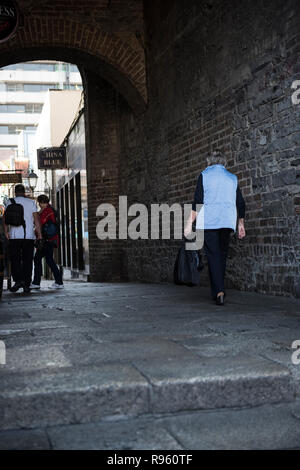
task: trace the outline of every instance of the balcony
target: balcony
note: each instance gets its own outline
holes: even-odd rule
[[[34,113],[11,113],[13,114],[5,113],[0,113],[0,125],[23,125],[30,126],[37,125],[39,121],[40,117],[40,114]]]
[[[0,147],[17,147],[18,145],[18,134],[0,134]]]
[[[0,104],[22,104],[35,103],[40,104],[44,103],[46,95],[47,92],[40,92],[36,93],[32,92],[0,92]]]
[[[47,83],[53,84],[66,82],[67,75],[66,72],[54,71],[56,72],[38,71],[24,71],[4,70],[0,70],[0,81],[5,82],[33,83]],[[79,72],[71,72],[69,75],[69,82],[72,84],[82,84],[81,76]]]

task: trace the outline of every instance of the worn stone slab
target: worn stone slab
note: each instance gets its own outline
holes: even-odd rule
[[[276,348],[270,349],[265,352],[264,356],[268,359],[270,359],[286,367],[290,372],[293,379],[294,384],[295,388],[295,395],[300,398],[300,364],[293,364],[292,356],[296,351],[295,349],[284,347],[286,346],[279,346]],[[297,357],[299,358],[299,353]]]
[[[189,351],[183,346],[172,341],[164,339],[152,337],[145,338],[140,338],[130,341],[126,340],[120,341],[110,341],[103,339],[101,343],[95,343],[89,342],[65,345],[61,347],[65,357],[74,364],[94,364],[106,362],[126,362],[131,363],[137,358],[142,358],[146,360],[150,360],[154,357],[158,358],[162,357],[166,358],[176,356],[181,357],[185,356],[197,358],[193,353]]]
[[[12,308],[10,312],[6,307],[5,310],[5,314],[0,308],[0,318],[1,324],[6,323],[18,322],[28,320],[26,319],[30,319],[30,315],[28,313],[20,312],[16,312]]]
[[[108,334],[120,335],[138,335],[145,336],[145,334],[159,337],[166,336],[170,337],[178,334],[191,336],[200,335],[207,335],[215,332],[207,326],[207,324],[200,319],[189,319],[188,313],[183,319],[173,319],[171,311],[168,319],[164,318],[153,320],[142,321],[142,320],[136,318],[138,315],[130,321],[125,322],[121,321],[113,324],[108,322],[105,325],[103,322],[99,324],[103,326],[107,329]],[[95,332],[97,334],[96,329]]]
[[[195,450],[271,450],[300,448],[300,422],[293,416],[294,404],[285,404],[283,405],[265,405],[260,407],[240,410],[225,410],[201,412],[197,412],[184,415],[171,417],[164,421],[164,425],[172,434],[186,449]]]
[[[216,336],[212,336],[208,337],[196,337],[187,339],[182,341],[183,345],[200,356],[203,357],[216,357],[237,356],[244,355],[246,349],[249,354],[253,356],[261,352],[265,352],[268,348],[272,347],[272,342],[264,338],[252,339],[254,338],[248,339],[246,343],[242,336],[222,336],[224,337]]]
[[[11,429],[23,427],[30,428],[60,424],[91,422],[108,415],[134,415],[148,412],[148,382],[132,366],[111,364],[107,366],[59,370],[51,372],[29,373],[21,375],[17,374],[4,375],[0,383],[0,429]]]
[[[50,450],[51,448],[46,432],[43,430],[14,430],[12,431],[0,431],[0,450]]]
[[[55,450],[111,450],[115,449],[122,450],[181,450],[183,448],[171,434],[160,424],[159,420],[138,418],[140,419],[133,419],[119,420],[116,422],[109,421],[95,424],[86,424],[69,426],[53,427],[47,429],[52,448]]]
[[[183,345],[200,356],[208,357],[231,356],[244,354],[246,350],[249,355],[256,355],[267,356],[272,360],[277,360],[277,353],[287,352],[286,356],[288,360],[285,363],[286,365],[291,362],[292,351],[291,346],[294,339],[298,334],[286,328],[282,328],[281,332],[276,330],[274,333],[260,332],[260,334],[248,333],[238,335],[233,334],[215,337],[196,337],[184,339],[182,342]]]
[[[158,361],[154,359],[150,362],[136,360],[135,365],[151,383],[152,387],[150,398],[150,407],[152,412],[172,412],[191,409],[208,409],[228,407],[255,406],[266,403],[277,403],[281,401],[291,401],[294,397],[294,390],[289,370],[285,367],[270,361],[255,357],[240,356],[227,358],[200,358],[196,360],[175,357],[168,360],[162,360]]]
[[[151,285],[134,283],[98,284],[67,282],[65,290],[56,295],[52,292],[36,292],[31,296],[13,296],[4,292],[0,307],[0,328],[5,333],[0,339],[6,341],[8,356],[11,349],[15,350],[14,362],[20,365],[3,374],[4,368],[0,365],[0,421],[6,428],[28,426],[52,426],[94,422],[107,416],[121,417],[160,413],[185,412],[189,409],[197,411],[224,407],[255,406],[267,403],[287,402],[294,399],[300,384],[299,366],[291,368],[289,345],[290,339],[298,339],[300,302],[284,298],[227,290],[228,300],[224,308],[218,307],[211,301],[208,288],[180,288],[170,285]],[[54,357],[53,366],[47,365],[50,356]],[[32,364],[39,367],[39,371],[31,371]],[[127,442],[127,434],[121,442]],[[150,432],[149,442],[153,442]]]
[[[300,341],[300,323],[298,319],[296,326],[292,320],[290,327],[288,323],[290,319],[288,319],[286,325],[282,327],[282,322],[278,322],[278,325],[276,329],[271,331],[265,331],[263,328],[259,331],[254,333],[250,332],[246,332],[239,336],[246,342],[250,339],[250,340],[255,338],[258,339],[264,338],[276,344],[281,344],[289,348],[290,348],[294,340],[299,339]]]
[[[0,340],[4,341],[7,349],[14,348],[29,348],[33,346],[44,346],[55,345],[59,346],[65,344],[77,344],[88,340],[88,332],[79,332],[78,330],[70,328],[64,328],[62,329],[56,329],[49,332],[49,330],[44,331],[38,331],[33,332],[29,330],[25,332],[21,332],[17,334],[10,335],[4,336],[6,337],[0,335]]]
[[[242,320],[237,318],[233,320],[228,319],[228,320],[223,319],[222,321],[214,319],[213,322],[209,321],[206,326],[212,329],[212,330],[217,331],[221,334],[228,335],[234,334],[239,335],[247,332],[251,333],[255,333],[260,331],[264,328],[264,331],[271,331],[275,330],[279,322],[275,320],[272,321],[254,320],[250,318],[243,317]]]
[[[5,366],[0,366],[0,372],[3,374],[19,371],[26,371],[50,368],[56,368],[67,367],[72,365],[71,361],[65,356],[61,346],[55,345],[44,345],[35,346],[31,345],[26,347],[18,348],[6,348],[6,362]]]
[[[0,336],[8,336],[20,332],[25,332],[31,330],[31,331],[36,330],[50,329],[65,328],[68,326],[66,323],[59,321],[55,320],[49,321],[45,319],[45,320],[36,321],[31,319],[30,321],[25,322],[21,322],[10,324],[0,324]]]
[[[294,404],[292,407],[292,416],[297,419],[298,419],[299,423],[300,426],[300,400],[298,399]]]
[[[55,426],[44,429],[30,430],[16,430],[0,432],[0,449],[15,450],[46,449],[51,448],[57,450],[191,450],[257,450],[300,449],[300,420],[299,416],[300,402],[290,404],[266,405],[253,408],[235,409],[225,409],[179,413],[166,416],[160,415],[133,418],[115,417],[103,418],[100,422],[84,424]]]

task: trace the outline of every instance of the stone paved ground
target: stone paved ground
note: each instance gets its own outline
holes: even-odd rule
[[[283,449],[300,447],[300,365],[292,364],[292,343],[300,338],[300,301],[296,299],[228,290],[226,306],[221,307],[212,302],[207,288],[178,287],[167,284],[98,284],[67,282],[64,291],[50,291],[45,280],[42,290],[28,295],[4,292],[0,307],[0,338],[6,345],[6,365],[0,365],[0,449],[138,449],[166,450],[187,449]]]

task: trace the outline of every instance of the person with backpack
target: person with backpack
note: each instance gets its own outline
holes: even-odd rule
[[[40,285],[42,274],[42,260],[44,256],[46,261],[53,274],[55,281],[49,288],[54,289],[64,289],[62,275],[53,258],[54,248],[58,247],[59,241],[59,230],[56,212],[49,202],[49,198],[45,195],[41,195],[36,198],[41,209],[39,213],[43,240],[38,242],[36,252],[34,258],[34,278],[30,287],[32,289],[40,289]]]
[[[9,242],[9,247],[12,272],[12,276],[15,283],[10,289],[11,292],[16,292],[22,287],[25,293],[30,293],[30,287],[32,272],[34,246],[34,242],[36,238],[35,229],[38,239],[42,239],[40,220],[37,207],[35,201],[25,196],[25,187],[21,184],[15,185],[15,198],[12,198],[7,201],[3,220],[3,226],[5,235]]]

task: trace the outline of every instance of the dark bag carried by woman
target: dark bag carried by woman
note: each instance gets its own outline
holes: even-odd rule
[[[59,233],[57,224],[49,220],[42,226],[42,231],[43,237],[47,240],[51,239],[52,238]]]
[[[178,285],[186,285],[192,287],[200,284],[200,272],[203,270],[204,266],[202,262],[201,253],[197,250],[186,250],[185,246],[186,240],[184,240],[181,246],[177,255],[174,267],[174,283]]]

